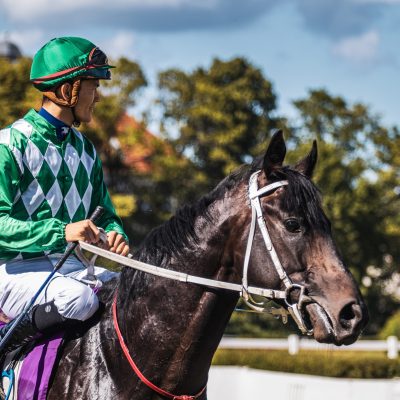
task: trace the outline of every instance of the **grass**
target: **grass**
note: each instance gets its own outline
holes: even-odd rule
[[[302,350],[296,355],[289,355],[286,350],[249,350],[227,349],[219,349],[216,353],[213,360],[213,365],[227,365],[246,366],[256,369],[332,377],[367,379],[388,379],[400,377],[400,360],[392,360],[388,359],[386,353],[382,352],[342,351],[338,352],[326,350],[322,351],[309,351]]]

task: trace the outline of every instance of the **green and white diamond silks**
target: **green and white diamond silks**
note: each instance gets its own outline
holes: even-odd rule
[[[51,253],[64,251],[66,246],[65,235],[65,224],[86,219],[98,205],[103,206],[106,212],[97,224],[108,232],[114,230],[125,236],[120,219],[116,215],[104,183],[101,162],[91,142],[74,128],[63,142],[57,138],[55,128],[32,109],[23,119],[17,121],[9,127],[0,131],[0,217],[0,259],[29,258]]]

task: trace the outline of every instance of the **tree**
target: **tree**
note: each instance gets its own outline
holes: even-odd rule
[[[176,69],[168,70],[159,74],[159,85],[161,92],[159,101],[163,110],[163,127],[170,130],[167,134],[171,144],[179,154],[185,155],[192,161],[191,169],[185,172],[191,176],[187,194],[181,200],[191,200],[193,196],[208,190],[224,177],[244,162],[248,161],[259,152],[260,145],[266,141],[268,133],[281,122],[272,115],[276,105],[276,98],[271,84],[263,75],[261,71],[242,58],[236,58],[229,61],[214,60],[209,69],[199,68],[188,74]]]
[[[291,132],[290,138],[292,145],[302,143],[297,149],[302,153],[307,141],[317,138],[319,147],[319,163],[315,176],[315,181],[322,192],[326,211],[332,222],[335,238],[347,264],[360,282],[372,315],[368,331],[374,334],[398,305],[400,296],[389,289],[393,278],[393,270],[398,269],[400,256],[399,245],[400,240],[399,217],[400,204],[399,197],[393,189],[400,186],[399,174],[400,160],[399,153],[400,139],[399,132],[394,128],[389,130],[381,125],[378,117],[371,114],[367,107],[361,104],[349,105],[343,98],[333,96],[324,90],[312,90],[307,98],[295,101],[300,116]],[[295,152],[290,155],[295,159],[297,156]]]
[[[120,167],[118,153],[110,145],[110,138],[117,137],[117,126],[120,119],[124,113],[126,113],[128,108],[134,106],[141,89],[147,85],[147,81],[143,72],[139,64],[122,57],[114,63],[116,68],[112,70],[112,79],[109,81],[102,81],[101,92],[101,101],[96,105],[93,122],[83,128],[99,150],[103,153],[104,164],[112,170],[115,162]]]
[[[0,127],[2,128],[12,123],[17,119],[23,117],[29,108],[40,106],[41,100],[41,94],[33,86],[29,81],[30,71],[32,60],[26,57],[15,62],[11,62],[2,58],[0,65]]]

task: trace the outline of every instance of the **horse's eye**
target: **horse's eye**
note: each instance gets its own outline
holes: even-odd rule
[[[299,232],[300,230],[300,224],[297,219],[293,218],[290,218],[286,220],[285,219],[284,224],[286,229],[290,232]]]

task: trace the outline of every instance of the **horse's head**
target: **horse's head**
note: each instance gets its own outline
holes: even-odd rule
[[[273,137],[266,152],[260,172],[254,176],[256,190],[260,194],[256,200],[260,206],[260,211],[265,221],[267,234],[263,233],[261,227],[257,227],[248,256],[248,282],[253,286],[284,290],[295,284],[287,293],[286,301],[277,301],[283,304],[287,302],[291,304],[301,303],[299,307],[300,316],[308,330],[312,330],[315,339],[321,342],[331,342],[338,345],[354,343],[368,320],[367,309],[357,286],[350,272],[344,264],[331,236],[330,223],[321,206],[318,191],[310,180],[317,160],[317,147],[315,141],[310,153],[293,167],[281,166],[285,157],[286,149],[282,134],[278,132]],[[275,182],[281,182],[282,185],[262,193],[262,189]],[[272,247],[268,243],[268,235],[271,239]]]

